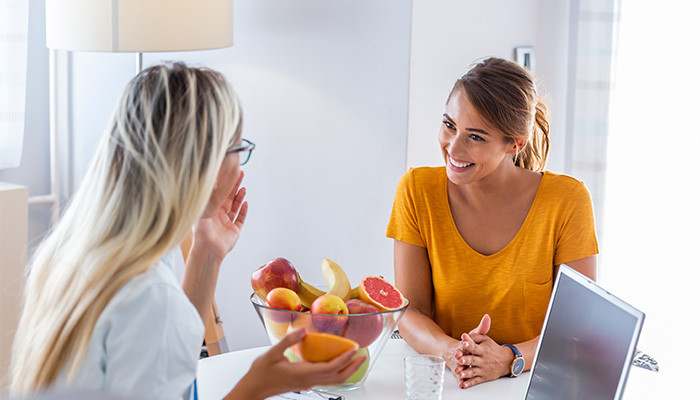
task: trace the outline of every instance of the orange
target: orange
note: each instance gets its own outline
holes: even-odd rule
[[[312,332],[307,334],[304,338],[297,346],[298,353],[304,361],[315,362],[323,362],[328,361],[352,349],[358,349],[359,345],[352,340],[326,333],[316,333]]]
[[[379,276],[368,275],[362,278],[359,287],[359,298],[364,301],[377,307],[382,311],[388,311],[401,308],[404,304],[404,297],[398,289],[390,283]]]

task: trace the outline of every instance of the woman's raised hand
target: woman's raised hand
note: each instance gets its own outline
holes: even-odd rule
[[[203,245],[218,258],[221,260],[232,250],[240,236],[248,211],[248,203],[244,201],[246,193],[245,187],[241,187],[244,174],[242,170],[235,184],[231,186],[217,184],[213,191],[206,209],[202,216],[194,225],[194,245]]]

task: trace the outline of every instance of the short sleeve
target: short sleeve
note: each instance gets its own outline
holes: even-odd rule
[[[416,204],[415,185],[413,177],[414,170],[410,169],[400,180],[397,187],[393,206],[386,232],[387,237],[419,246],[426,247],[426,243],[421,234],[418,223]]]
[[[558,265],[588,257],[599,253],[597,237],[595,231],[595,222],[591,198],[589,193],[585,186],[582,182],[578,182],[578,184],[572,189],[566,206],[564,210],[564,219],[555,246],[554,264]]]
[[[164,283],[160,283],[140,288],[136,288],[110,310],[104,343],[106,356],[105,369],[105,390],[110,393],[132,395],[150,399],[181,399],[195,379],[197,364],[203,338],[203,326],[198,314],[181,289]]]

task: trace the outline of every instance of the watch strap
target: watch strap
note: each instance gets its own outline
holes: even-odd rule
[[[501,345],[501,346],[510,348],[513,352],[515,356],[510,368],[511,370],[510,377],[514,378],[518,376],[522,373],[524,365],[524,358],[518,349],[514,345],[506,344]]]
[[[514,345],[507,344],[503,344],[500,346],[508,347],[512,350],[516,357],[516,358],[521,357],[522,357],[522,355],[519,351]]]

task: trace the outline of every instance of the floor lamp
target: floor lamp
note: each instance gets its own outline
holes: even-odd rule
[[[60,212],[59,195],[58,150],[57,101],[56,52],[60,50],[74,51],[127,52],[136,53],[136,72],[142,69],[142,53],[148,52],[192,51],[228,47],[233,44],[233,0],[46,0],[46,45],[51,49],[50,60],[50,148],[51,194],[30,198],[30,204],[47,203],[52,204],[52,222],[56,223]],[[210,354],[228,350],[214,302],[210,320],[206,324],[205,340]],[[190,243],[188,238],[181,246],[184,258],[189,253]]]

